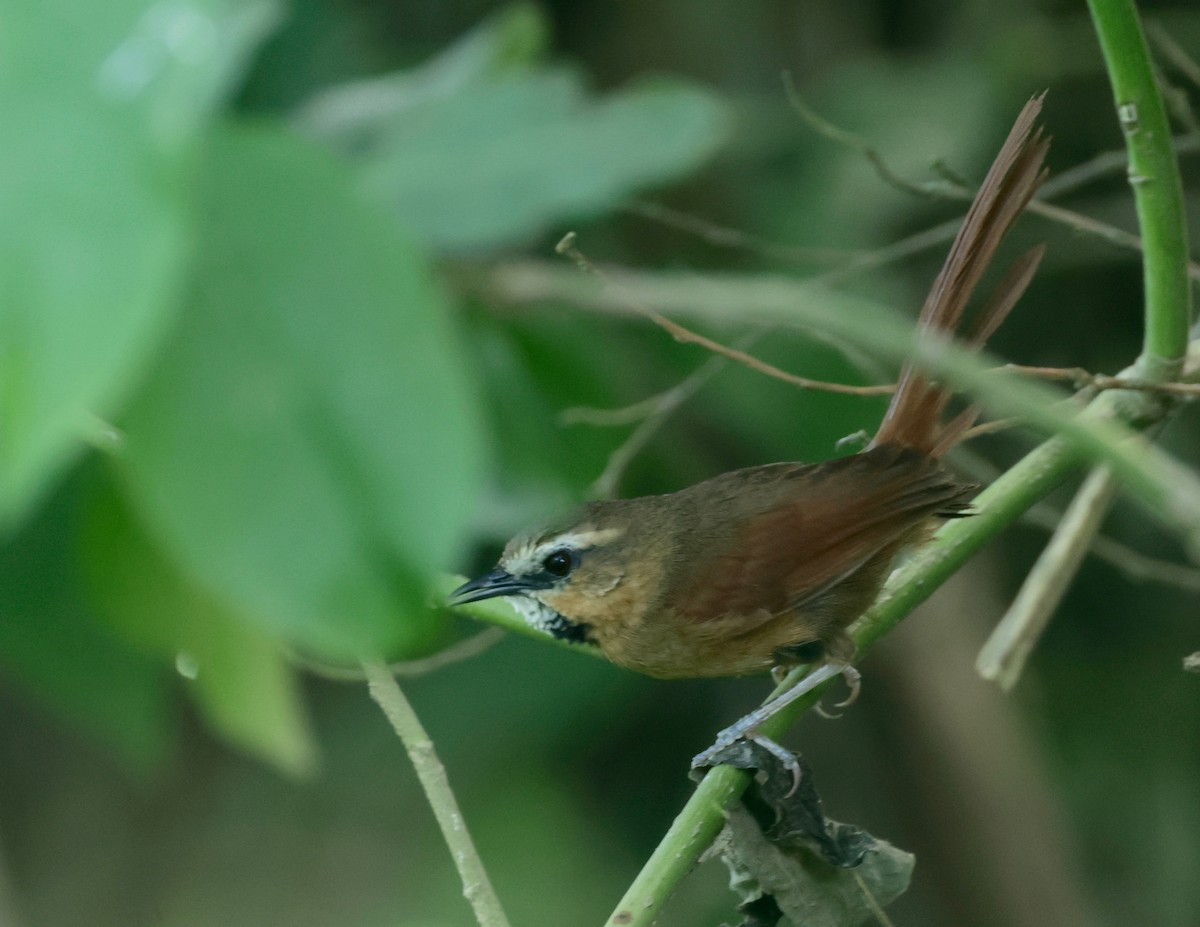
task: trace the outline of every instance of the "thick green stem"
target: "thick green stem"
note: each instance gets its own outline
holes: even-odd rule
[[[1129,161],[1129,178],[1134,194],[1144,251],[1145,327],[1141,374],[1157,380],[1169,380],[1178,373],[1186,350],[1191,313],[1191,297],[1187,274],[1188,250],[1182,186],[1165,107],[1156,81],[1142,27],[1133,0],[1087,0],[1113,89],[1118,118],[1125,136]]]
[[[919,551],[892,576],[874,606],[851,629],[860,655],[890,631],[991,539],[1062,482],[1084,460],[1063,438],[1053,438],[1034,450],[994,482],[974,501],[975,517],[948,522],[933,541]],[[681,878],[692,868],[724,823],[724,810],[737,801],[750,780],[748,773],[720,766],[705,776],[609,919],[608,927],[650,927]],[[1099,396],[1083,414],[1089,418],[1139,420],[1154,404],[1145,397],[1113,391]],[[760,731],[770,737],[778,737],[822,696],[818,689],[763,724]],[[781,688],[795,683],[802,672],[792,674]]]

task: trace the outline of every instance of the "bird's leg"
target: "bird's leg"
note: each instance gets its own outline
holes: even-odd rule
[[[848,704],[856,697],[859,673],[847,664],[826,663],[816,669],[791,688],[765,703],[719,733],[713,745],[692,759],[693,768],[712,766],[717,755],[736,742],[744,739],[758,743],[777,756],[788,752],[756,731],[760,725],[799,698],[826,682],[849,671],[854,676],[848,676],[853,694],[844,704]],[[788,765],[797,775],[798,767],[793,759]]]

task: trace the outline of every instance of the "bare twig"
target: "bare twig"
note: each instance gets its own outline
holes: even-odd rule
[[[1148,34],[1165,58],[1191,82],[1200,88],[1200,66],[1172,37],[1167,29],[1159,22],[1155,20],[1149,20],[1144,24]]]
[[[1092,471],[1067,510],[1056,532],[1032,569],[1005,616],[998,624],[980,652],[975,665],[982,678],[997,682],[1004,691],[1009,691],[1019,679],[1025,664],[1076,574],[1117,491],[1118,483],[1109,470],[1102,467]]]
[[[938,167],[942,179],[930,182],[917,182],[904,177],[894,170],[880,153],[863,138],[834,125],[819,115],[800,97],[786,72],[784,78],[785,88],[790,104],[807,124],[821,135],[858,152],[869,162],[883,182],[898,189],[918,196],[971,202],[976,193],[969,185],[961,183],[940,161]],[[1100,239],[1120,248],[1142,252],[1143,244],[1139,236],[1082,214],[1045,202],[1047,197],[1061,194],[1071,187],[1060,177],[1058,184],[1046,183],[1041,196],[1028,203],[1028,211],[1077,231]],[[869,254],[851,261],[848,266],[831,271],[829,275],[841,280],[845,274],[873,265]],[[1123,151],[1104,158],[1102,163],[1105,171],[1127,165],[1127,154]],[[957,223],[944,224],[929,232],[939,243],[952,237]],[[1087,170],[1077,169],[1068,179],[1075,185],[1098,176],[1099,172],[1094,166]],[[1192,280],[1200,281],[1200,264],[1189,262],[1188,273]],[[1180,142],[1175,148],[1192,148]]]
[[[881,927],[895,927],[894,923],[881,906],[860,873],[856,870],[850,870],[863,896],[866,905]]]
[[[782,73],[785,94],[790,105],[811,128],[824,137],[861,153],[872,166],[880,178],[889,185],[919,196],[926,197],[936,195],[930,185],[911,181],[894,171],[877,149],[861,136],[838,127],[821,116],[806,103],[800,95],[788,70]]]
[[[1081,367],[1067,368],[1044,367],[1008,364],[996,369],[1051,380],[1070,383],[1077,389],[1089,388],[1095,390],[1121,389],[1151,392],[1184,398],[1200,397],[1200,384],[1177,382],[1156,382],[1132,378],[1092,373]]]
[[[668,227],[690,234],[711,245],[751,252],[776,259],[817,264],[840,263],[855,256],[854,252],[838,249],[783,245],[713,221],[650,201],[634,201],[624,207],[625,211]]]
[[[609,409],[586,407],[572,407],[562,410],[557,417],[560,425],[589,425],[597,427],[621,427],[635,424],[654,414],[669,398],[675,387],[666,390],[624,407]]]
[[[1160,55],[1194,85],[1200,88],[1200,67],[1174,39],[1166,28],[1158,21],[1145,21],[1143,25],[1147,35]],[[1157,61],[1152,61],[1156,78],[1171,116],[1193,137],[1200,137],[1200,122],[1192,106],[1187,90],[1174,84]]]
[[[1128,167],[1128,152],[1122,148],[1099,153],[1086,161],[1058,172],[1046,181],[1039,193],[1043,200],[1054,199],[1075,191],[1095,181],[1111,175],[1124,175]],[[1188,135],[1172,138],[1172,146],[1178,155],[1200,153],[1200,138]]]
[[[463,893],[470,904],[480,927],[509,927],[509,923],[467,829],[444,768],[427,733],[386,665],[377,661],[363,660],[362,666],[371,696],[381,708],[404,745],[452,855],[463,886]]]
[[[641,452],[674,412],[717,374],[726,365],[726,359],[715,355],[673,388],[658,397],[658,403],[652,414],[648,415],[619,447],[612,452],[602,473],[591,486],[592,496],[603,499],[615,497],[620,481],[632,460]]]
[[[461,640],[427,657],[387,664],[388,671],[395,677],[410,678],[427,674],[480,655],[500,641],[506,634],[501,627],[489,627],[483,631]],[[338,666],[317,661],[293,651],[288,654],[290,660],[304,670],[322,678],[337,682],[363,682],[366,677],[361,667]]]
[[[795,375],[776,367],[740,350],[723,345],[692,331],[652,310],[642,309],[648,318],[665,330],[678,342],[695,344],[766,375],[798,387],[841,394],[862,396],[887,395],[895,392],[895,384],[856,386],[832,382],[815,380]]]
[[[628,305],[669,333],[677,342],[695,344],[766,375],[802,388],[845,394],[865,396],[890,394],[895,391],[895,384],[859,386],[816,380],[797,376],[765,362],[739,349],[724,345],[697,333],[640,304],[631,294],[623,293]],[[614,292],[621,292],[622,288],[616,284],[588,259],[577,247],[575,233],[569,232],[556,246],[556,252],[568,257],[583,271],[597,277],[614,288]]]

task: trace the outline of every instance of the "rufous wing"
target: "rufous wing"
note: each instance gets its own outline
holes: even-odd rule
[[[882,448],[813,468],[795,480],[770,506],[746,518],[721,549],[708,551],[689,567],[686,578],[673,596],[678,616],[684,620],[703,621],[780,614],[804,608],[884,555],[889,560],[934,515],[960,512],[974,488],[955,481],[933,460],[917,453]]]

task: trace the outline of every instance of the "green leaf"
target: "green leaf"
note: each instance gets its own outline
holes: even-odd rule
[[[0,672],[65,720],[112,746],[129,765],[144,771],[162,761],[172,738],[165,671],[111,632],[90,608],[77,567],[76,535],[72,515],[80,495],[74,482],[51,499],[37,518],[32,520],[6,545],[0,545]]]
[[[0,150],[0,213],[7,217],[0,232],[0,525],[13,522],[25,512],[76,451],[94,413],[105,417],[114,409],[157,341],[176,295],[186,249],[186,207],[192,155],[207,115],[228,84],[236,65],[267,27],[264,4],[253,4],[227,11],[224,4],[195,2],[144,3],[112,0],[81,5],[6,3],[0,9],[5,48],[0,74],[0,110],[5,114],[4,143]]]
[[[334,87],[315,96],[297,115],[297,122],[305,132],[347,145],[361,133],[370,131],[384,120],[426,102],[457,93],[467,86],[508,73],[524,71],[543,54],[549,39],[546,18],[536,6],[525,2],[513,4],[488,18],[442,52],[418,67],[373,79],[357,81]]]
[[[294,776],[311,772],[315,765],[316,749],[296,678],[277,643],[240,621],[239,617],[194,585],[151,543],[110,481],[96,485],[87,511],[85,543],[87,573],[101,615],[114,630],[140,650],[175,668],[187,681],[188,692],[209,725],[230,743]]]
[[[580,79],[570,71],[556,70],[504,76],[491,82],[466,85],[458,93],[406,109],[380,126],[379,137],[360,154],[364,190],[393,208],[404,224],[440,250],[481,249],[524,240],[561,220],[584,217],[610,209],[633,192],[687,174],[713,152],[725,135],[724,111],[713,95],[679,82],[657,79],[596,102],[586,100]]]
[[[450,564],[479,492],[483,454],[480,417],[448,319],[449,308],[424,259],[387,218],[358,200],[345,171],[320,151],[275,127],[227,129],[211,150],[205,181],[200,259],[185,315],[128,414],[126,468],[129,490],[152,532],[166,540],[177,562],[224,602],[272,634],[338,659],[395,646],[406,656],[428,648],[442,624],[420,602],[427,572]]]

